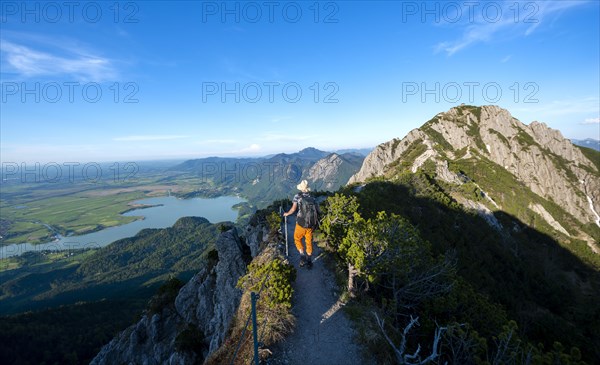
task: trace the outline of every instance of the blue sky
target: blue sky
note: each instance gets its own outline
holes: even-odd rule
[[[257,155],[296,151],[310,145],[324,150],[371,147],[416,129],[434,115],[462,103],[479,105],[498,104],[523,122],[543,121],[569,138],[600,138],[600,65],[600,1],[588,1],[456,2],[391,1],[285,2],[191,2],[132,1],[88,2],[2,2],[0,25],[1,104],[0,159],[4,162],[118,161],[223,156]]]

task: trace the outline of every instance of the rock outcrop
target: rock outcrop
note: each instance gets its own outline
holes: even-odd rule
[[[266,226],[262,225],[256,225],[249,224],[246,228],[244,235],[246,242],[250,249],[252,258],[258,255],[260,248],[260,244],[267,239],[268,234],[269,230]]]
[[[439,113],[421,127],[410,132],[402,140],[394,139],[378,146],[366,157],[360,170],[350,179],[349,183],[361,183],[372,177],[389,175],[390,169],[402,160],[414,172],[430,159],[437,165],[438,178],[452,184],[459,184],[470,179],[448,170],[448,162],[461,160],[471,162],[475,169],[485,164],[494,169],[503,168],[513,175],[514,183],[523,184],[534,193],[559,207],[576,219],[580,225],[598,224],[598,212],[600,208],[600,173],[595,163],[591,161],[575,146],[558,131],[550,128],[545,124],[535,121],[528,125],[522,123],[511,115],[508,111],[496,106],[477,107],[461,105],[443,113]],[[537,214],[560,233],[569,236],[568,228],[539,205],[523,202],[525,208]],[[490,202],[499,201],[495,196],[486,196]],[[487,206],[493,210],[500,208],[495,203]],[[589,242],[592,238],[579,231],[584,238]],[[418,155],[414,153],[417,143],[420,148]],[[487,190],[486,185],[476,187]]]
[[[349,184],[363,182],[369,178],[383,175],[383,173],[388,165],[400,158],[409,146],[414,142],[420,139],[422,140],[428,137],[420,129],[414,129],[408,133],[408,135],[401,140],[396,138],[377,146],[365,159],[359,171],[349,179]]]
[[[123,331],[101,350],[91,363],[95,365],[112,364],[142,364],[146,365],[159,364],[192,364],[199,363],[222,344],[240,300],[242,292],[236,286],[239,278],[245,273],[246,267],[243,255],[245,250],[235,228],[221,234],[216,243],[218,262],[212,269],[203,269],[181,288],[175,300],[174,306],[165,307],[160,313],[144,315],[139,322]],[[186,328],[194,328],[196,332],[202,334],[204,345],[203,351],[179,351],[176,340]]]
[[[306,178],[310,181],[314,189],[319,190],[335,191],[340,187],[345,185],[353,174],[359,169],[364,158],[358,154],[347,153],[340,155],[336,153],[332,153],[318,161],[309,168]]]

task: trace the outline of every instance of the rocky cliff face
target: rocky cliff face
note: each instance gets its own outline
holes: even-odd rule
[[[404,138],[402,140],[395,138],[390,141],[378,145],[365,159],[360,170],[350,178],[348,183],[350,184],[364,181],[369,178],[383,175],[388,165],[399,159],[411,144],[420,139],[422,140],[428,138],[423,132],[418,129],[414,129]]]
[[[544,209],[543,214],[538,203],[522,201],[522,208],[538,215],[557,231],[569,235],[567,226],[571,226],[571,233],[590,242],[594,242],[590,236],[578,229],[577,225],[591,224],[600,227],[600,173],[596,165],[558,131],[550,128],[543,123],[536,122],[526,125],[513,117],[508,111],[496,106],[473,107],[469,106],[459,106],[437,115],[421,127],[411,131],[403,140],[395,139],[378,146],[365,160],[359,172],[350,179],[350,183],[362,182],[374,176],[391,176],[400,164],[407,166],[414,172],[429,160],[436,165],[436,177],[450,184],[458,185],[473,181],[475,175],[491,174],[503,168],[511,174],[513,182],[499,181],[477,186],[488,199],[482,203],[492,210],[505,209],[503,201],[509,206],[508,199],[504,199],[505,194],[515,194],[512,188],[522,183],[533,193],[564,210],[575,222],[565,222]],[[449,163],[454,166],[459,165],[462,169],[460,174],[447,168]],[[499,192],[497,187],[504,183],[504,191]],[[478,205],[462,199],[466,205]],[[485,194],[486,190],[494,190],[494,194]]]
[[[123,331],[101,350],[91,363],[95,365],[110,364],[190,364],[201,363],[206,356],[214,351],[222,344],[241,297],[241,292],[236,286],[238,279],[245,273],[246,267],[242,254],[246,250],[234,228],[221,234],[216,243],[219,261],[214,268],[202,270],[181,288],[176,298],[174,307],[167,307],[160,312],[152,315],[147,314],[136,324]],[[203,336],[204,349],[203,353],[179,351],[176,344],[178,336],[188,328],[193,328]]]
[[[315,189],[320,190],[335,191],[340,187],[345,185],[353,174],[359,169],[363,161],[363,157],[357,154],[347,153],[341,155],[333,153],[319,160],[308,169],[307,179]]]

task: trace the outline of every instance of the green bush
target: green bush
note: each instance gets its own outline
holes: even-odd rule
[[[230,363],[234,352],[237,352],[236,364],[248,364],[252,362],[253,354],[252,341],[242,340],[239,349],[237,345],[244,333],[248,337],[248,332],[252,333],[252,325],[247,322],[251,312],[251,292],[259,294],[256,304],[256,311],[259,335],[262,346],[268,348],[275,343],[284,339],[294,328],[295,318],[291,312],[291,304],[293,291],[292,284],[296,276],[296,271],[279,252],[274,245],[267,245],[247,268],[247,274],[239,279],[237,287],[243,290],[243,294],[231,327],[229,339],[206,360],[205,364],[212,365]]]
[[[238,287],[243,288],[247,291],[261,292],[261,301],[271,307],[281,304],[290,309],[293,291],[292,282],[295,280],[296,274],[295,268],[291,265],[284,262],[282,258],[277,257],[264,263],[260,263],[254,262],[249,265],[247,274],[239,280]]]
[[[270,231],[275,232],[279,230],[281,226],[282,221],[282,217],[278,212],[274,211],[271,212],[271,213],[266,216],[267,223]]]
[[[218,227],[220,233],[228,231],[233,228],[233,225],[232,225],[228,223],[220,223]]]
[[[346,234],[349,227],[353,220],[354,214],[358,209],[358,204],[356,196],[348,196],[340,194],[335,194],[335,195],[327,199],[323,210],[324,216],[320,227],[326,238],[329,246],[337,250]]]
[[[184,283],[180,279],[176,278],[171,278],[161,285],[154,296],[150,299],[148,306],[148,311],[149,315],[161,313],[163,309],[170,307],[174,307],[175,298],[178,296],[179,290],[183,287]]]

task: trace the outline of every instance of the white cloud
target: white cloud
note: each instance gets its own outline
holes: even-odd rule
[[[258,144],[252,144],[249,146],[233,152],[234,153],[254,153],[258,152],[262,150],[262,147]]]
[[[582,124],[586,125],[591,124],[600,124],[600,118],[588,118],[584,120],[585,121],[579,124]]]
[[[511,59],[512,55],[509,55],[505,57],[499,62],[503,63],[506,63],[507,62]]]
[[[543,23],[550,17],[558,18],[565,9],[575,7],[586,3],[586,1],[538,1],[525,3],[501,2],[496,2],[494,7],[499,7],[501,16],[497,19],[492,18],[492,11],[487,15],[482,5],[472,9],[473,3],[464,3],[462,11],[463,15],[458,23],[450,25],[454,26],[463,27],[462,35],[457,39],[440,42],[434,46],[434,53],[443,52],[450,56],[477,43],[492,41],[498,37],[521,37],[530,35]],[[519,4],[520,12],[516,13],[514,8],[515,4]],[[472,20],[470,14],[474,14]]]
[[[59,47],[51,43],[43,44],[52,51],[44,50],[28,45],[21,44],[2,38],[0,42],[1,64],[3,73],[16,74],[19,78],[44,77],[69,76],[85,82],[91,81],[100,82],[108,80],[115,80],[116,72],[113,62],[107,58],[98,56],[74,44],[64,45]],[[42,39],[35,38],[38,43]]]
[[[138,142],[136,141],[151,141],[172,140],[179,139],[188,138],[188,136],[182,135],[134,135],[130,136],[118,137],[112,139],[115,141]]]

